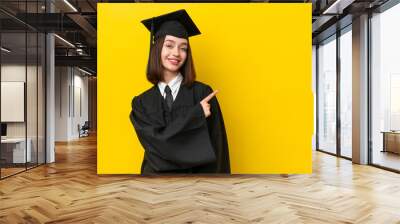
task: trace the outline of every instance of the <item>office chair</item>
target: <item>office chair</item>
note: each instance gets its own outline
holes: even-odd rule
[[[89,121],[85,121],[84,125],[81,128],[79,124],[78,126],[79,132],[79,138],[82,137],[86,137],[90,134],[88,133],[90,128]]]

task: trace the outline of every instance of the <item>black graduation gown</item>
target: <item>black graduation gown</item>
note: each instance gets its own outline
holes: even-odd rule
[[[209,86],[195,80],[192,86],[188,87],[182,84],[170,111],[168,108],[162,95],[161,94],[157,85],[154,86],[140,95],[133,98],[132,103],[132,110],[130,114],[130,118],[136,132],[137,136],[145,151],[144,158],[141,169],[141,174],[170,173],[230,173],[229,153],[228,148],[227,138],[222,115],[217,99],[214,96],[209,102],[211,109],[211,115],[206,118],[200,103],[201,100],[214,91]]]

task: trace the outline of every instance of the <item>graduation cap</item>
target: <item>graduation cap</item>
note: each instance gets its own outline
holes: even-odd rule
[[[180,38],[184,38],[188,39],[189,37],[201,34],[199,30],[188,14],[184,9],[180,10],[147,19],[141,21],[144,25],[150,32],[150,52],[154,41],[163,36],[169,35]],[[147,67],[147,71],[149,70],[150,54],[149,55],[148,63]]]
[[[200,34],[199,30],[188,14],[184,9],[183,9],[148,19],[141,21],[145,26],[151,33],[150,43],[152,44],[154,36],[154,41],[158,38],[166,35],[170,35],[181,38],[186,38]]]

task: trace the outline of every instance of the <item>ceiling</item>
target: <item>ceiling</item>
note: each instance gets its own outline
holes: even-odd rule
[[[96,70],[97,44],[97,2],[119,3],[122,2],[181,2],[181,0],[108,0],[46,0],[37,0],[33,1],[17,0],[0,0],[0,19],[2,33],[3,47],[7,41],[8,47],[15,48],[15,54],[24,53],[25,40],[24,35],[26,29],[30,32],[55,32],[60,38],[55,38],[56,50],[56,65],[64,65],[85,67],[95,72]],[[243,2],[298,3],[308,2],[312,3],[313,42],[316,43],[326,37],[335,33],[338,28],[351,24],[352,17],[368,10],[372,10],[389,0],[252,0],[248,1],[240,0],[232,0],[228,2]],[[192,0],[186,2],[227,2],[222,0]],[[36,42],[32,43],[28,44],[27,52],[33,52],[36,47]]]
[[[313,22],[312,26],[313,44],[316,44],[334,34],[339,30],[351,24],[353,17],[356,17],[363,13],[372,12],[379,7],[390,0],[324,0],[313,0]]]
[[[56,65],[78,66],[96,74],[97,42],[97,23],[96,0],[36,0],[32,1],[18,0],[0,0],[0,18],[2,34],[2,46],[13,50],[5,55],[2,51],[2,59],[10,61],[17,62],[24,59],[26,54],[27,59],[35,57],[36,51],[43,48],[43,43],[37,43],[36,38],[37,33],[50,32],[56,33],[55,43]],[[25,38],[25,33],[26,29],[28,33],[27,38]],[[68,40],[69,44],[62,40]]]

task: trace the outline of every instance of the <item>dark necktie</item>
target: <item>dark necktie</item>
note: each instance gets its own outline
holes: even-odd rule
[[[165,91],[166,95],[165,100],[169,109],[170,111],[172,107],[173,99],[172,92],[169,86],[168,85],[165,87]]]

